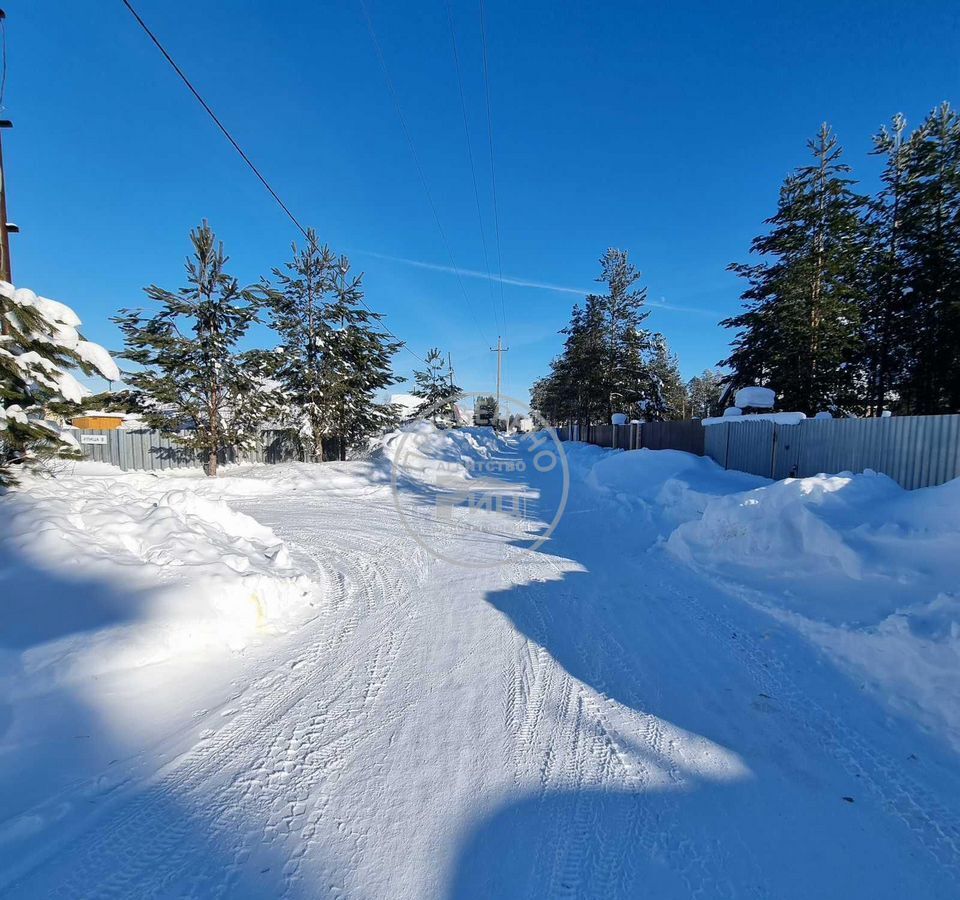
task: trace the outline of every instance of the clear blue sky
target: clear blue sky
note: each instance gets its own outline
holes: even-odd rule
[[[579,294],[591,288],[599,255],[609,245],[628,249],[655,303],[649,324],[665,333],[688,378],[725,356],[729,335],[715,323],[738,308],[739,283],[724,267],[746,257],[749,242],[773,210],[782,176],[805,159],[804,143],[825,119],[834,126],[865,186],[874,186],[879,162],[866,156],[872,132],[898,110],[913,124],[943,98],[960,104],[960,5],[955,0],[906,2],[586,3],[487,0],[486,11],[503,274],[510,279],[560,288],[505,285],[506,392],[521,399],[561,346],[560,330]],[[15,282],[75,306],[90,338],[117,349],[120,336],[107,319],[121,306],[140,305],[145,283],[180,286],[189,229],[206,216],[225,243],[238,277],[251,282],[287,258],[294,228],[215,128],[118,0],[8,2],[6,114],[16,125],[3,136],[11,219],[23,228],[12,249]],[[453,274],[396,260],[450,266],[366,27],[359,2],[137,0],[136,7],[297,215],[364,271],[368,301],[421,356],[431,344],[452,351],[460,384],[472,390],[490,389],[494,376],[497,288],[480,278],[464,276],[472,314]],[[367,2],[455,262],[462,269],[485,270],[444,0],[404,3]],[[452,0],[491,266],[497,270],[477,3]],[[400,351],[397,372],[408,375],[413,358]]]

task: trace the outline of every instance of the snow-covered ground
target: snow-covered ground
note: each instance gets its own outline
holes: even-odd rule
[[[390,461],[398,453],[398,435],[367,460],[350,463],[236,468],[211,481],[191,473],[129,474],[85,464],[1,498],[0,567],[0,896],[105,897],[954,897],[960,872],[960,683],[958,618],[960,483],[909,493],[877,475],[823,477],[773,483],[673,451],[615,452],[569,443],[570,494],[556,531],[535,553],[523,548],[536,524],[489,511],[482,530],[456,518],[437,526],[434,503],[458,464],[469,481],[479,460],[527,458],[525,445],[466,430],[427,436],[393,497]],[[540,511],[556,508],[558,484],[527,464],[522,476]],[[409,532],[410,514],[429,522],[440,560]],[[450,560],[485,555],[499,565],[461,569]]]

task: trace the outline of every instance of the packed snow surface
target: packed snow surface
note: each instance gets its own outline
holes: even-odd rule
[[[674,451],[616,451],[566,443],[570,489],[566,511],[549,540],[532,553],[523,541],[540,523],[487,512],[483,520],[436,523],[437,499],[511,459],[528,465],[496,469],[506,488],[518,480],[537,497],[534,516],[553,508],[560,487],[530,464],[533,438],[502,439],[481,428],[441,432],[419,422],[385,438],[369,459],[349,463],[229,468],[215,481],[190,472],[123,475],[103,465],[83,465],[1,497],[4,628],[0,633],[0,893],[5,897],[446,898],[955,897],[960,868],[958,613],[960,482],[909,494],[878,474],[823,476],[774,483]],[[412,531],[410,521],[428,523],[439,559]],[[487,554],[497,566],[461,568],[453,560]],[[403,477],[393,479],[392,463],[403,456]]]

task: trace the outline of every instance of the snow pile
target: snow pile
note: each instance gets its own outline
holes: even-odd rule
[[[666,547],[679,559],[712,576],[810,637],[890,704],[945,735],[960,749],[960,552],[960,481],[908,493],[887,477],[871,472],[784,480],[745,492],[710,499],[701,517],[681,525],[670,536]]]
[[[149,491],[137,483],[145,477],[74,475],[51,480],[28,479],[24,490],[10,492],[0,499],[5,526],[0,542],[4,573],[4,634],[0,639],[0,674],[29,692],[112,670],[140,667],[201,647],[217,645],[238,649],[260,630],[280,630],[306,617],[313,601],[313,584],[292,564],[286,547],[270,530],[219,501],[202,496],[178,480],[154,479]]]
[[[589,445],[566,442],[564,446],[571,470],[589,486],[635,512],[641,510],[646,513],[649,522],[662,525],[669,530],[679,524],[699,517],[713,497],[769,483],[767,479],[735,471],[725,471],[711,459],[675,450],[658,451],[647,449],[611,452]]]
[[[735,392],[735,406],[742,409],[747,407],[773,409],[775,402],[775,392],[770,388],[755,386],[751,386],[741,388]]]
[[[434,485],[471,478],[479,470],[493,474],[498,467],[498,455],[504,448],[503,440],[492,429],[479,427],[451,429],[438,429],[430,421],[418,420],[407,424],[383,438],[382,448],[383,458],[405,476]]]

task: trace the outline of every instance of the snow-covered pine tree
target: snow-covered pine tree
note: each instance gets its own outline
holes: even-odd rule
[[[750,286],[742,295],[746,311],[721,323],[739,331],[727,361],[739,383],[770,385],[778,392],[781,407],[813,413],[830,408],[852,409],[860,405],[858,380],[861,375],[859,314],[863,298],[863,267],[865,259],[865,235],[861,214],[866,200],[853,192],[849,167],[840,162],[841,150],[830,128],[825,123],[815,139],[807,143],[815,161],[788,176],[781,190],[777,213],[767,221],[773,230],[753,241],[751,250],[764,258],[758,265],[732,264],[730,269],[748,280]]]
[[[32,291],[0,281],[0,433],[0,488],[15,483],[14,468],[53,455],[78,456],[79,446],[69,433],[44,417],[45,409],[59,402],[77,403],[90,393],[69,371],[78,369],[88,375],[98,374],[110,381],[119,381],[120,375],[117,366],[103,347],[84,340],[78,329],[81,323],[73,310],[61,303],[38,296]]]
[[[426,369],[413,371],[415,386],[411,394],[423,401],[417,409],[417,416],[430,412],[433,423],[439,426],[448,426],[456,423],[452,399],[461,393],[461,389],[451,382],[448,365],[445,357],[438,348],[430,348],[425,359]]]
[[[689,397],[691,417],[696,418],[705,418],[719,414],[719,404],[723,389],[721,373],[708,368],[701,375],[693,377],[687,384],[687,392]]]
[[[332,288],[333,301],[324,308],[323,316],[326,328],[323,349],[325,364],[323,370],[331,379],[328,388],[330,407],[329,433],[336,455],[342,460],[346,459],[347,451],[363,445],[368,438],[397,424],[397,409],[390,404],[376,401],[377,394],[398,381],[391,369],[392,358],[402,345],[378,327],[383,315],[366,309],[361,283],[363,274],[352,275],[347,257],[341,256],[333,267]]]
[[[323,457],[323,439],[331,427],[332,403],[329,387],[332,376],[327,344],[329,329],[324,315],[334,288],[334,275],[337,259],[328,246],[318,244],[314,229],[307,229],[307,247],[300,249],[294,242],[292,260],[282,269],[273,270],[279,288],[268,291],[267,300],[271,325],[282,340],[275,352],[274,377],[279,383],[284,402],[284,417],[299,437],[304,461],[319,462]]]
[[[905,360],[903,378],[899,388],[902,410],[916,415],[960,411],[960,116],[945,102],[933,111],[910,138],[901,204],[902,293],[906,294],[904,305]]]
[[[186,260],[187,284],[174,293],[151,284],[144,293],[161,308],[148,318],[143,309],[125,309],[114,319],[125,336],[125,349],[121,356],[142,368],[125,374],[125,380],[144,395],[144,418],[153,427],[177,434],[177,441],[201,453],[208,476],[216,476],[219,454],[230,446],[247,447],[254,441],[263,422],[275,413],[277,397],[265,386],[268,369],[262,352],[237,353],[236,346],[257,319],[263,296],[258,291],[242,287],[225,269],[228,259],[206,220],[189,235],[195,252]]]

